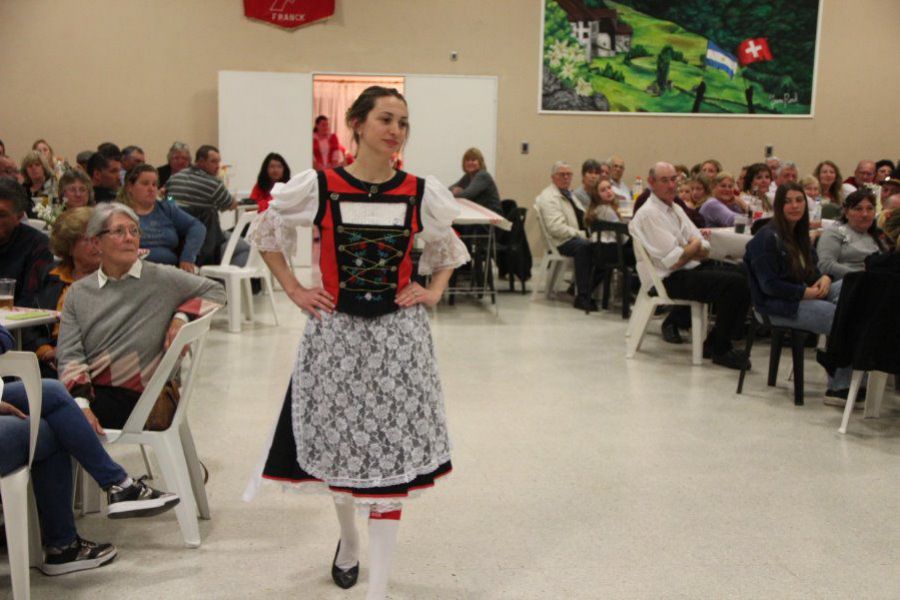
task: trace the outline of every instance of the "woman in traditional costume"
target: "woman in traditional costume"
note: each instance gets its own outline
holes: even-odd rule
[[[293,373],[261,477],[299,488],[314,486],[332,492],[341,532],[331,572],[335,584],[346,589],[356,584],[359,568],[359,542],[354,512],[359,505],[369,510],[369,600],[385,598],[403,500],[428,487],[451,470],[450,449],[440,384],[426,309],[439,301],[453,270],[471,258],[450,225],[460,208],[448,189],[434,177],[422,179],[391,167],[391,155],[402,148],[409,132],[407,104],[398,90],[374,86],[362,92],[345,116],[359,149],[354,163],[346,168],[308,170],[273,188],[269,209],[258,217],[249,236],[292,301],[309,315]],[[315,225],[320,230],[322,286],[306,288],[299,283],[284,257],[293,252],[295,227]],[[427,288],[411,281],[413,238],[424,242],[418,273],[432,276]]]

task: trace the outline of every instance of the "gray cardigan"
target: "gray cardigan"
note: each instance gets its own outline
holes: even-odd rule
[[[864,260],[870,255],[881,251],[875,239],[868,233],[858,233],[845,223],[838,223],[824,230],[821,235],[817,247],[819,269],[836,281],[841,279],[848,273],[865,270]]]
[[[497,187],[492,177],[486,170],[482,169],[477,172],[474,176],[465,175],[450,187],[459,187],[464,189],[456,196],[471,200],[484,207],[501,215],[501,208],[499,192]]]

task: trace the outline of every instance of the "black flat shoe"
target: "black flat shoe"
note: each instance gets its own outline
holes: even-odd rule
[[[359,563],[347,570],[343,570],[336,565],[336,561],[340,548],[340,541],[339,541],[335,554],[331,571],[331,575],[333,580],[337,586],[343,589],[348,589],[352,587],[357,583],[359,572]]]
[[[684,342],[676,325],[672,322],[668,322],[664,321],[662,328],[662,334],[665,342],[673,344],[683,344]]]

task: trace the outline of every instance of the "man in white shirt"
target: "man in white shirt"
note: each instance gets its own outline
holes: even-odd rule
[[[591,279],[593,270],[595,244],[588,239],[588,235],[584,228],[584,213],[570,189],[573,176],[572,167],[565,162],[559,161],[553,165],[551,172],[552,183],[539,194],[535,201],[535,207],[541,218],[548,235],[548,243],[557,248],[562,255],[574,257],[576,282],[576,297],[574,303],[575,308],[582,310],[595,311],[599,308],[591,296],[593,287]]]
[[[624,180],[625,164],[624,160],[620,157],[614,155],[609,158],[607,162],[610,170],[610,181],[617,196],[621,200],[631,200],[631,191]]]
[[[653,264],[643,266],[656,270],[663,282],[669,297],[717,304],[717,318],[704,343],[704,357],[712,358],[715,364],[739,370],[746,361],[744,354],[733,349],[730,340],[740,334],[750,303],[750,293],[746,276],[739,268],[709,261],[709,244],[679,206],[674,203],[677,187],[677,173],[671,163],[659,162],[651,169],[648,181],[653,193],[631,222],[630,231],[642,243]],[[671,313],[664,323],[664,328],[675,326]]]
[[[861,160],[858,164],[852,177],[848,178],[843,182],[842,189],[845,197],[863,186],[874,183],[876,173],[875,162],[871,160]]]
[[[797,165],[790,161],[779,161],[780,163],[776,170],[773,170],[774,179],[770,185],[768,195],[770,202],[774,202],[775,192],[780,185],[791,182],[796,183],[799,179],[799,171]]]

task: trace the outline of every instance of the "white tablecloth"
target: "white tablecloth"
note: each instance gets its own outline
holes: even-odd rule
[[[733,227],[725,228],[711,228],[709,240],[710,246],[710,258],[718,260],[738,261],[744,257],[746,244],[752,239],[752,235],[748,233],[736,233]]]

